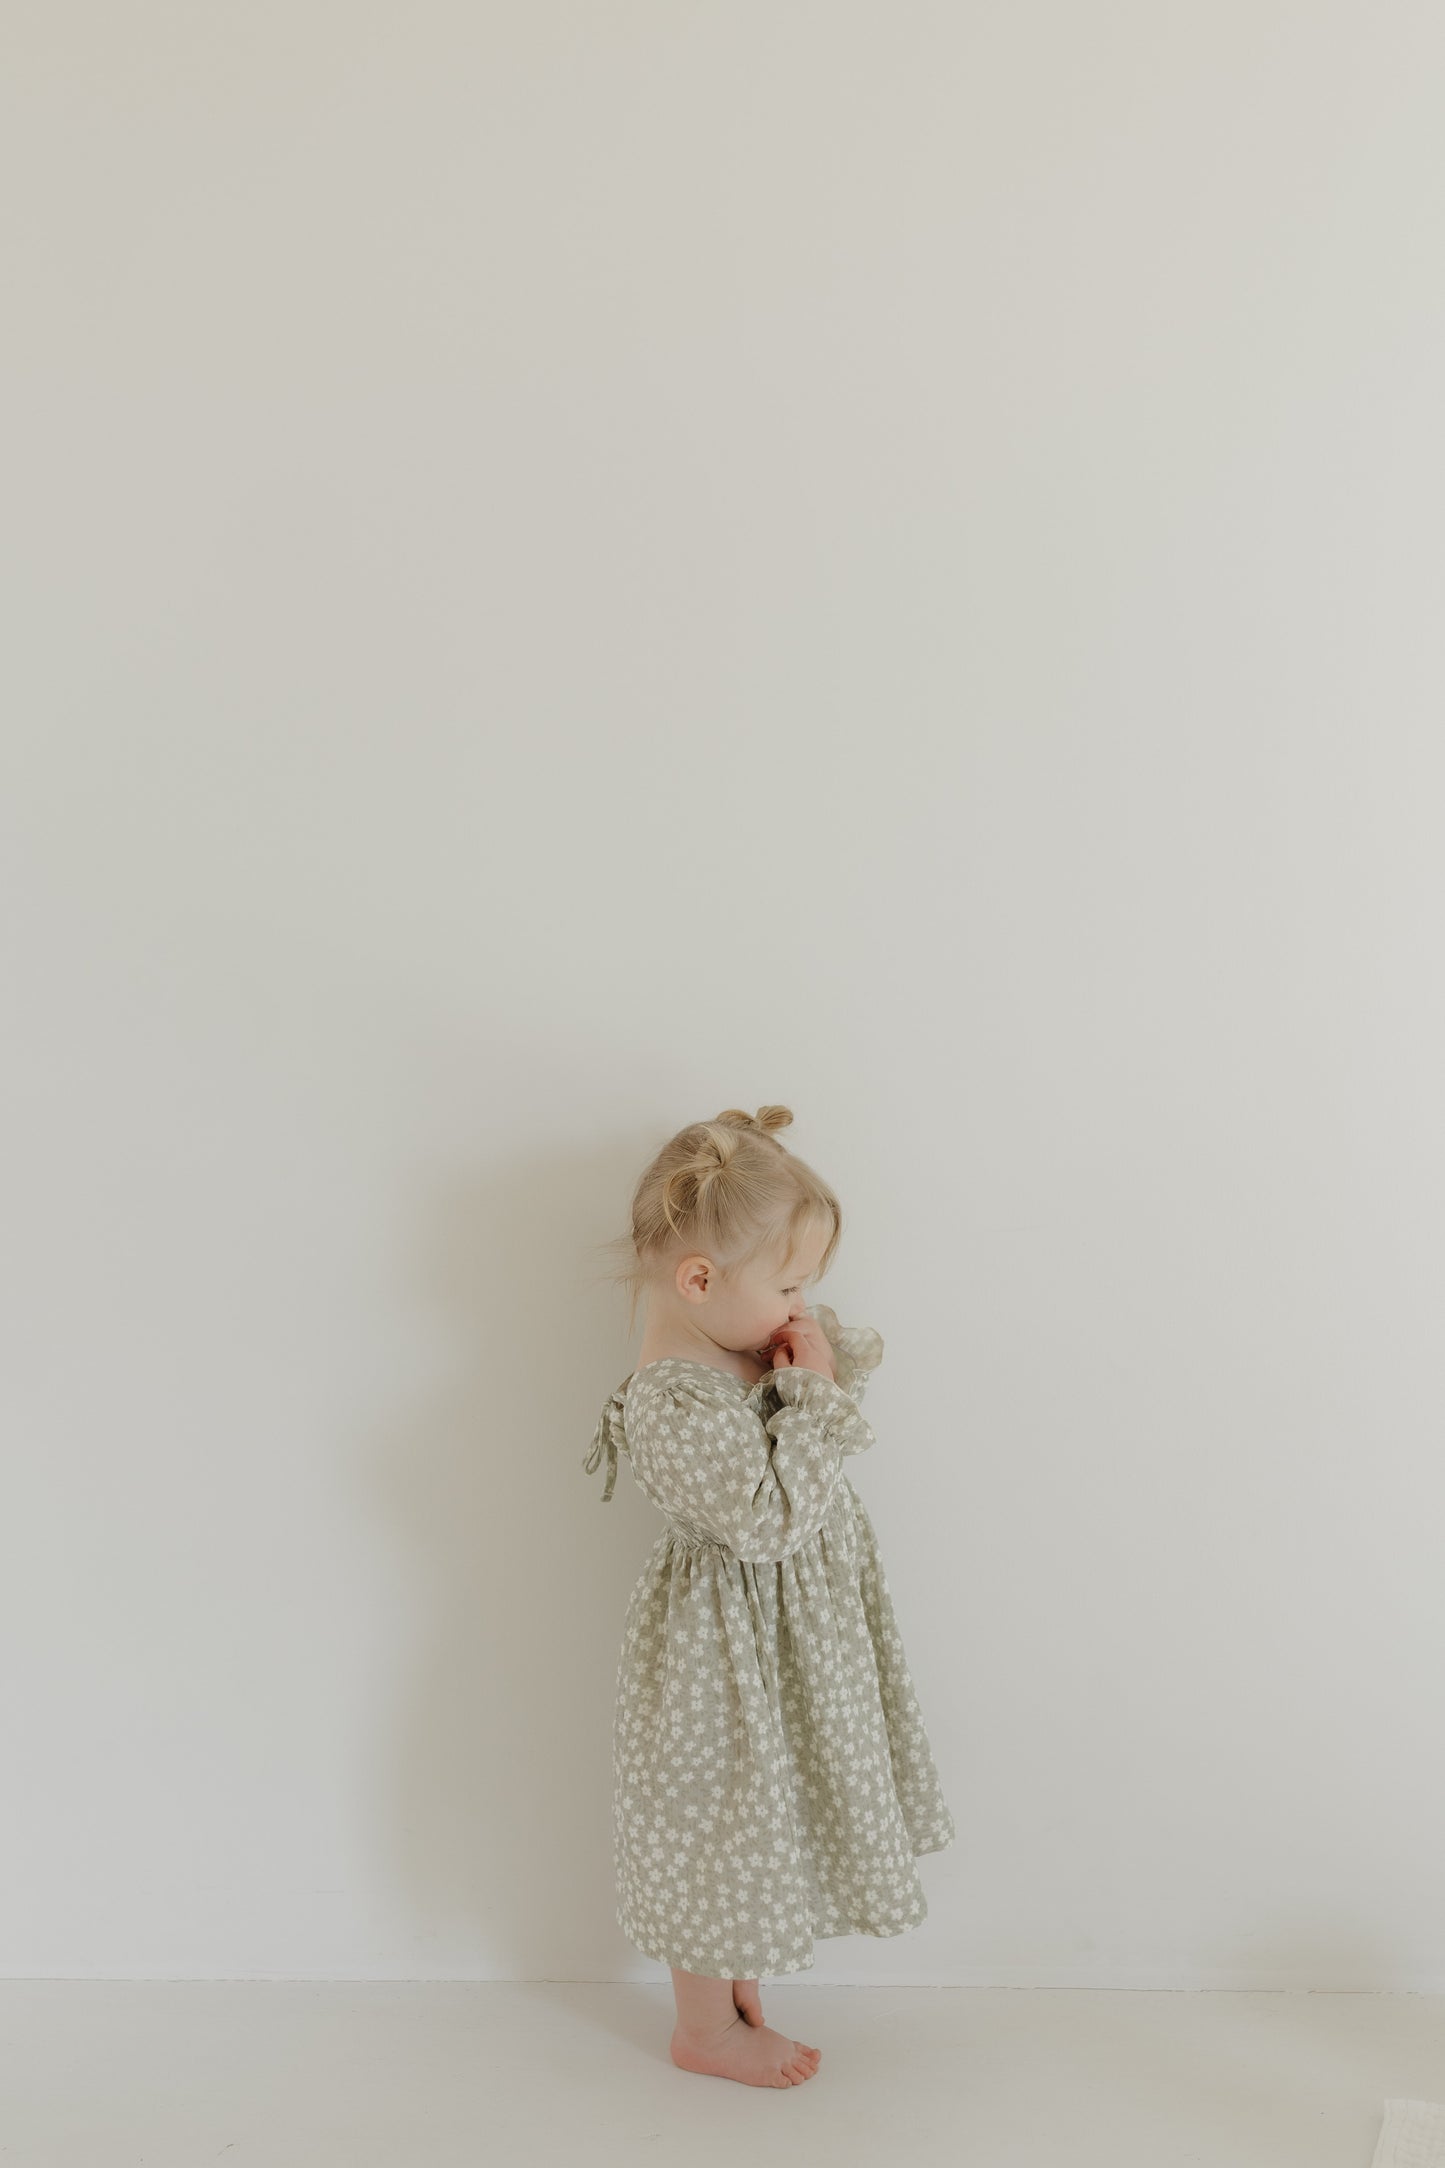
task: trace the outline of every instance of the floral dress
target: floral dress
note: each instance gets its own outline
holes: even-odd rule
[[[612,1822],[619,1927],[641,1953],[707,1977],[748,1978],[812,1968],[815,1936],[902,1934],[928,1912],[914,1856],[946,1849],[957,1834],[931,1753],[870,1520],[842,1465],[877,1441],[859,1406],[884,1344],[870,1327],[841,1328],[832,1309],[816,1304],[812,1313],[832,1346],[837,1382],[804,1367],[777,1368],[754,1383],[691,1359],[667,1357],[640,1367],[608,1397],[584,1466],[592,1473],[608,1460],[603,1502],[613,1495],[619,1450],[627,1453],[636,1483],[668,1519],[629,1598],[616,1677]]]

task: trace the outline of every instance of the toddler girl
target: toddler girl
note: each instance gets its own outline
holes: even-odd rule
[[[603,1502],[612,1497],[620,1448],[640,1489],[668,1518],[629,1600],[616,1679],[612,1823],[619,1926],[638,1950],[671,1968],[678,2015],[670,2055],[682,2069],[778,2088],[816,2074],[821,2052],[764,2024],[758,1977],[812,1968],[816,1936],[901,1934],[927,1915],[914,1856],[946,1849],[955,1836],[909,1673],[871,1522],[842,1465],[876,1441],[859,1407],[884,1345],[873,1329],[841,1326],[829,1307],[808,1308],[804,1291],[829,1269],[841,1237],[841,1210],[832,1189],[776,1139],[791,1111],[766,1105],[754,1117],[734,1108],[677,1132],[636,1185],[621,1277],[647,1304],[639,1365],[605,1403],[585,1468],[607,1467]]]

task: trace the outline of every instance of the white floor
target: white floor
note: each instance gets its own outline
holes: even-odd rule
[[[1198,1993],[805,1987],[781,1979],[762,1983],[767,2021],[824,2051],[819,2075],[792,2090],[763,2090],[681,2072],[669,2061],[670,1985],[0,1982],[0,2163],[9,2168],[459,2168],[557,2163],[592,2168],[684,2157],[689,2168],[793,2162],[799,2168],[1192,2168],[1371,2168],[1386,2096],[1445,2101],[1445,1997],[1337,1993]]]

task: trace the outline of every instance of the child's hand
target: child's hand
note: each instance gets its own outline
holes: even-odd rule
[[[787,1322],[774,1333],[771,1349],[773,1368],[802,1367],[815,1371],[836,1383],[836,1376],[831,1345],[817,1320],[810,1315],[804,1315]]]

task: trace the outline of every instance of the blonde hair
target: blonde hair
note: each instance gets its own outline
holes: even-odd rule
[[[671,1260],[694,1251],[710,1257],[724,1280],[769,1254],[781,1264],[793,1255],[810,1224],[832,1228],[814,1277],[822,1277],[834,1258],[842,1233],[842,1211],[835,1193],[809,1165],[788,1150],[774,1134],[794,1121],[789,1107],[766,1104],[754,1114],[730,1107],[710,1120],[689,1124],[670,1138],[644,1170],[633,1191],[630,1232],[601,1247],[616,1260],[610,1278],[630,1291],[628,1334],[634,1329],[638,1297]]]

